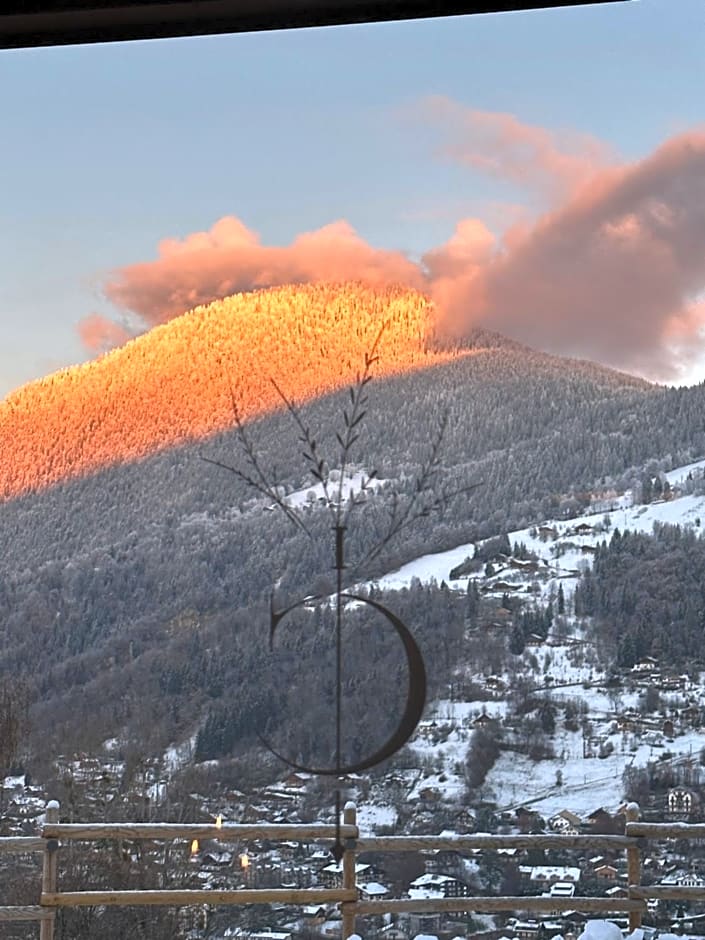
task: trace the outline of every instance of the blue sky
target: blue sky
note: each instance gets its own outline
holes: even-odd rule
[[[77,323],[91,312],[111,312],[100,288],[111,269],[155,258],[159,240],[209,228],[220,217],[234,214],[269,244],[287,244],[299,233],[345,218],[369,244],[419,255],[449,239],[459,218],[477,214],[494,230],[504,204],[534,205],[536,196],[506,179],[492,178],[440,156],[438,133],[413,116],[420,98],[441,94],[469,108],[510,113],[529,125],[582,131],[601,139],[625,160],[640,160],[670,136],[703,123],[705,12],[701,0],[640,0],[597,7],[273,33],[0,52],[0,111],[3,117],[3,183],[0,216],[0,397],[24,382],[89,356],[78,336]]]

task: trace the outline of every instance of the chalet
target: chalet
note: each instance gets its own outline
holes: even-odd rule
[[[268,808],[256,806],[249,804],[242,810],[242,823],[249,823],[270,822],[271,818]]]
[[[599,807],[587,816],[584,820],[581,827],[584,831],[593,832],[599,834],[618,834],[624,831],[624,816],[613,816],[602,807]]]
[[[459,880],[448,875],[440,874],[425,874],[410,883],[408,894],[411,899],[450,898],[466,897],[470,894],[467,885]]]
[[[538,527],[538,536],[543,540],[549,539],[554,540],[558,538],[558,532],[556,528],[551,526],[543,525]]]
[[[511,625],[513,616],[510,611],[503,607],[498,607],[484,615],[482,619],[482,625],[487,628],[502,628]]]
[[[390,891],[386,886],[378,882],[369,882],[356,885],[361,900],[365,901],[380,900],[385,899],[390,897]]]
[[[692,704],[681,710],[680,716],[682,720],[697,728],[701,725],[702,710],[700,706]]]
[[[537,825],[540,819],[540,815],[536,811],[528,809],[525,807],[520,807],[515,811],[516,823],[520,830],[525,833],[530,831],[533,827]]]
[[[561,897],[559,898],[572,897],[575,895],[576,884],[572,882],[559,881],[552,884],[549,891],[550,897]]]
[[[520,591],[525,586],[522,584],[517,584],[505,581],[506,580],[498,580],[485,586],[484,590],[491,592],[500,592],[507,593]]]
[[[337,863],[332,863],[324,867],[319,873],[319,878],[325,887],[342,887],[342,862]],[[355,870],[356,878],[360,879],[360,876],[368,876],[372,875],[372,870],[370,864],[356,863]]]
[[[437,787],[432,787],[428,786],[421,788],[418,792],[418,797],[422,802],[429,803],[433,803],[440,802],[442,795],[441,790]]]
[[[325,905],[306,905],[301,908],[301,916],[307,926],[315,926],[321,924],[326,920],[327,912]]]
[[[568,810],[562,810],[549,820],[549,826],[553,831],[569,835],[578,835],[581,822],[580,817]]]
[[[491,675],[485,678],[485,686],[489,691],[498,692],[504,692],[506,689],[506,682],[500,677],[495,675]]]
[[[378,936],[384,940],[408,940],[408,934],[400,928],[398,924],[390,924],[380,929]]]
[[[635,675],[644,674],[650,674],[658,669],[658,660],[653,657],[648,656],[643,658],[632,667],[631,673]]]
[[[539,564],[537,560],[527,559],[526,560],[511,558],[509,561],[509,566],[514,569],[518,570],[535,572],[535,571],[539,570]]]
[[[441,914],[417,913],[409,915],[407,923],[410,936],[417,940],[438,940],[437,934],[440,930],[441,922]]]
[[[581,873],[579,868],[570,866],[550,866],[544,865],[530,866],[519,866],[519,873],[524,880],[535,886],[542,886],[548,888],[552,885],[558,882],[563,882],[576,884],[580,881]]]
[[[319,926],[318,931],[319,935],[325,938],[336,938],[336,940],[341,936],[341,923],[339,919],[331,919],[326,920]]]
[[[463,870],[463,859],[458,851],[450,849],[432,850],[422,852],[426,873],[431,874],[452,874],[453,876],[460,875]]]
[[[542,930],[542,937],[546,938],[546,940],[551,940],[551,938],[557,938],[562,937],[562,935],[565,931],[564,925],[560,922],[543,920],[541,924]]]
[[[612,882],[616,880],[618,875],[618,871],[614,866],[607,864],[601,864],[593,869],[593,873],[598,879]]]
[[[304,790],[311,779],[311,775],[298,772],[293,772],[287,776],[282,785],[284,787],[299,790]]]
[[[546,641],[546,638],[535,633],[530,633],[526,638],[525,643],[527,647],[540,647],[544,645]]]
[[[665,886],[690,887],[697,888],[701,888],[705,887],[705,880],[700,876],[693,872],[688,872],[678,871],[661,879],[660,885]]]
[[[542,936],[541,924],[537,921],[533,920],[527,921],[517,921],[514,925],[514,930],[515,936],[521,940],[535,940]]]
[[[615,885],[605,890],[605,896],[609,898],[621,898],[628,897],[629,893],[628,888],[624,886],[620,885]]]
[[[476,818],[473,812],[466,808],[461,808],[455,815],[454,820],[458,831],[466,830],[467,831],[474,831],[476,824]]]
[[[593,526],[587,523],[581,523],[571,529],[571,534],[576,535],[590,535],[594,534],[595,530]]]

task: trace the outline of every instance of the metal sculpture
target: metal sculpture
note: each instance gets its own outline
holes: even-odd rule
[[[363,372],[349,391],[350,407],[343,410],[343,431],[335,434],[340,450],[339,482],[337,494],[332,493],[329,467],[319,452],[318,443],[304,422],[300,409],[290,400],[273,380],[273,384],[298,428],[309,472],[323,490],[325,505],[332,515],[334,540],[334,568],[336,573],[335,602],[335,757],[334,767],[308,767],[289,758],[260,737],[266,748],[293,769],[315,775],[341,778],[345,775],[366,770],[389,758],[407,743],[412,736],[422,715],[426,699],[426,670],[421,652],[411,632],[398,616],[377,600],[343,589],[344,571],[360,573],[401,530],[433,512],[442,510],[451,497],[476,488],[472,486],[449,493],[438,493],[433,487],[435,475],[440,468],[440,448],[445,428],[445,418],[431,445],[430,454],[415,483],[413,496],[401,508],[396,505],[391,513],[388,532],[348,570],[345,559],[345,537],[349,515],[358,503],[353,497],[344,510],[344,482],[352,448],[358,439],[360,426],[366,414],[367,398],[366,389],[371,379],[371,368],[377,360],[376,350],[383,331],[382,327],[369,353],[365,357]],[[343,661],[342,634],[345,603],[355,601],[376,610],[395,631],[403,646],[408,670],[408,689],[404,711],[395,729],[385,742],[372,753],[351,763],[343,763],[342,720]],[[256,449],[250,439],[235,396],[231,387],[230,394],[238,440],[247,460],[249,471],[203,456],[204,460],[234,473],[242,482],[270,499],[296,527],[312,538],[304,519],[286,501],[275,482],[270,480],[260,464]],[[278,610],[272,597],[270,611],[270,649],[274,648],[276,630],[289,613],[314,601],[328,601],[323,597],[307,597]],[[339,863],[345,850],[340,837],[341,796],[339,785],[336,791],[336,840],[331,852]],[[366,491],[376,474],[373,470],[361,483],[361,492]]]

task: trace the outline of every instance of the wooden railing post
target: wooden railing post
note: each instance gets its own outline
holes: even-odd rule
[[[57,889],[58,840],[49,837],[46,841],[43,857],[42,888],[42,895],[55,893]],[[56,914],[54,909],[50,917],[42,921],[40,925],[40,940],[53,940]],[[60,820],[60,804],[53,800],[47,803],[45,814],[45,824],[57,824]]]
[[[630,889],[633,887],[640,887],[641,879],[641,851],[640,847],[636,846],[627,848],[628,885]],[[627,823],[633,823],[638,822],[640,813],[640,808],[637,802],[631,802],[626,805],[625,812]],[[629,928],[630,932],[640,928],[642,921],[642,911],[630,911],[628,916],[629,920]]]
[[[351,837],[345,839],[345,851],[343,857],[343,889],[356,889],[356,839]],[[342,902],[342,940],[348,940],[355,933],[355,914],[356,902]],[[344,825],[357,826],[356,806],[354,802],[347,802],[344,808],[343,819]]]

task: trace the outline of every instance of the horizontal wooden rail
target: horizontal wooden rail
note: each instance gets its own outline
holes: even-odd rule
[[[425,913],[471,912],[520,911],[552,912],[567,911],[596,912],[617,912],[644,911],[645,903],[641,900],[622,898],[618,899],[573,897],[569,898],[562,897],[558,898],[533,896],[523,897],[482,897],[431,899],[411,899],[368,901],[359,901],[354,906],[355,913],[361,915],[367,914],[374,915],[388,913]]]
[[[705,824],[685,823],[653,823],[635,822],[626,824],[626,832],[628,836],[662,839],[705,839]]]
[[[225,823],[221,826],[209,824],[132,823],[116,824],[104,823],[98,824],[59,823],[45,825],[43,829],[44,838],[91,841],[106,839],[167,840],[199,840],[212,839],[222,841],[256,840],[289,841],[310,841],[336,839],[336,826],[287,824],[277,825],[246,825]],[[357,838],[359,827],[342,825],[340,833],[343,838]]]
[[[36,836],[2,836],[0,839],[0,855],[21,855],[32,852],[43,852],[46,846],[46,839],[42,839]]]
[[[46,844],[45,839],[37,837],[0,837],[0,854],[10,854],[37,853],[44,851]]]
[[[0,906],[0,922],[25,921],[44,921],[53,918],[53,912],[40,906],[26,905],[28,906]]]
[[[576,848],[594,848],[608,850],[621,850],[632,847],[636,847],[640,844],[637,838],[615,835],[537,835],[467,835],[446,837],[426,836],[397,836],[361,838],[356,845],[356,852],[408,852],[442,850],[455,850],[461,852],[476,850],[526,849],[533,848],[553,849]]]
[[[213,905],[274,904],[320,904],[356,901],[358,894],[357,889],[253,889],[231,890],[194,889],[190,890],[147,890],[91,891],[45,893],[41,894],[41,904],[47,908],[97,906],[127,906],[140,905],[183,906],[204,904]]]
[[[638,886],[634,885],[629,887],[629,897],[640,899],[665,900],[686,900],[701,901],[705,900],[705,887],[668,885]]]

